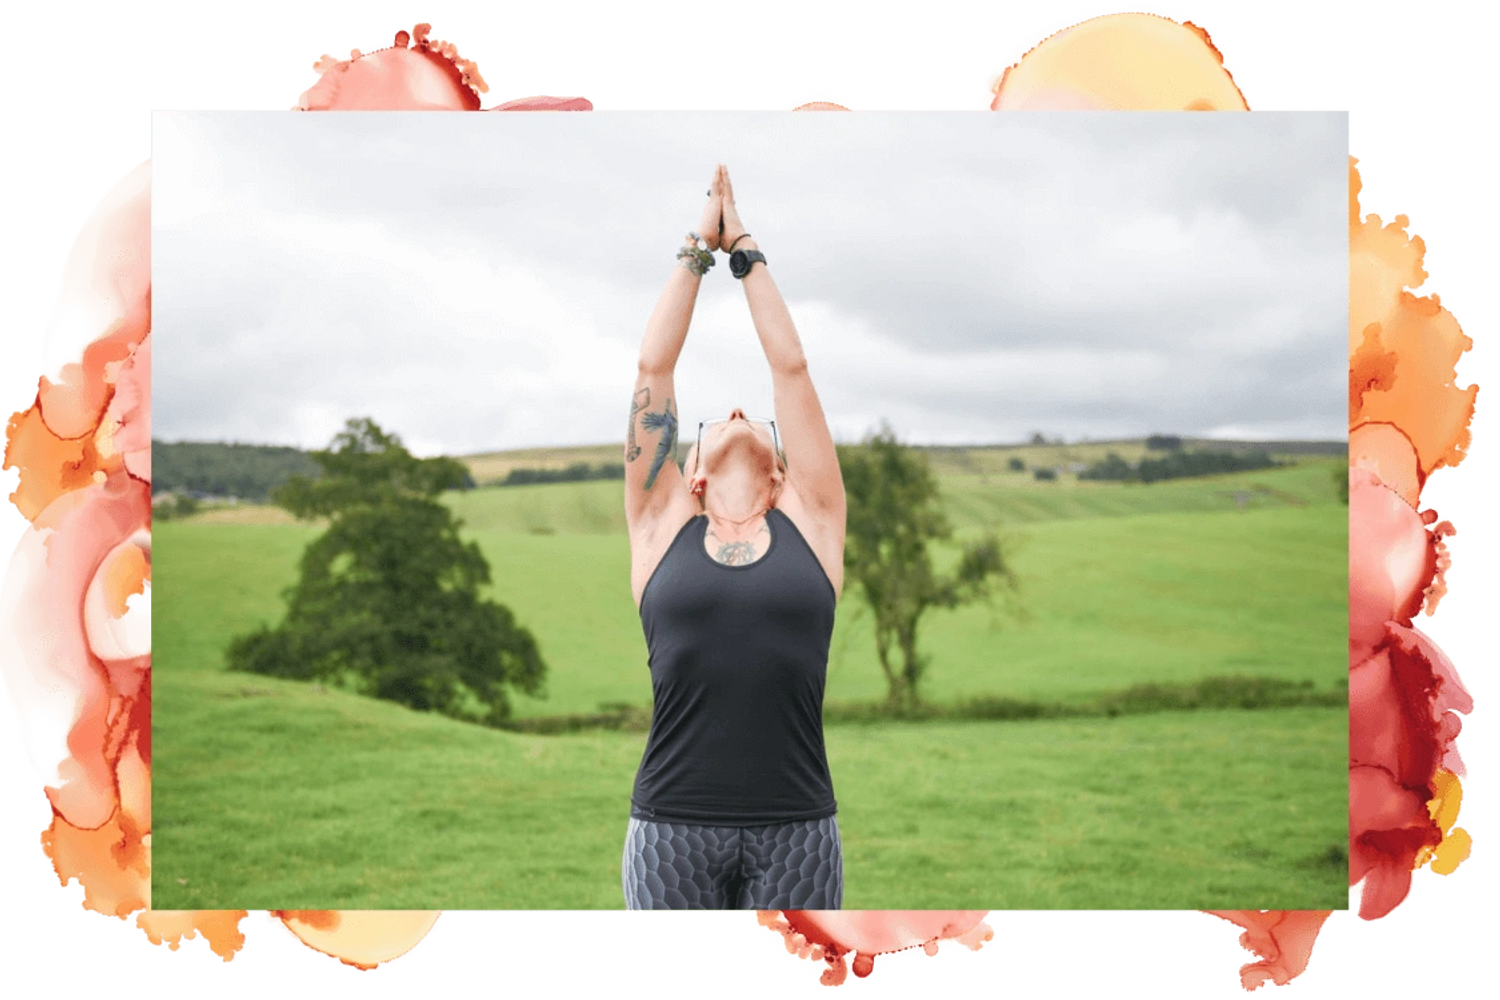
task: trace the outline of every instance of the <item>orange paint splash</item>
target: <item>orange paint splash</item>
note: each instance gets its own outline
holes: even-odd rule
[[[148,910],[138,914],[136,923],[154,945],[166,944],[169,949],[176,951],[184,938],[190,939],[201,934],[213,952],[227,962],[244,946],[245,938],[240,929],[240,923],[249,913],[243,910],[223,911],[182,911]]]
[[[225,964],[245,950],[244,912],[155,912],[150,909],[151,839],[150,527],[150,181],[143,161],[128,169],[91,207],[70,244],[43,330],[39,377],[31,404],[6,417],[3,468],[18,477],[9,502],[28,524],[10,553],[0,585],[0,674],[28,764],[39,782],[52,817],[36,840],[58,886],[81,888],[81,909],[135,928],[146,943],[173,952],[198,939]],[[44,766],[37,757],[30,731],[45,720],[58,734],[58,754]],[[81,326],[77,347],[56,359],[50,347],[70,318]]]
[[[1384,226],[1376,215],[1360,220],[1358,163],[1351,158],[1349,192],[1350,258],[1350,831],[1351,885],[1364,881],[1360,914],[1368,920],[1389,913],[1408,893],[1412,870],[1430,861],[1435,872],[1450,873],[1469,852],[1470,836],[1456,827],[1459,718],[1473,706],[1450,662],[1411,622],[1420,609],[1431,615],[1446,590],[1444,574],[1451,560],[1443,539],[1455,533],[1454,525],[1418,508],[1421,487],[1435,469],[1459,464],[1466,452],[1477,387],[1456,387],[1456,360],[1472,343],[1435,295],[1420,299],[1408,291],[1425,281],[1423,241],[1406,233],[1405,215]],[[1143,13],[1098,17],[1050,36],[1003,73],[993,86],[992,110],[1118,109],[1123,110],[1248,110],[1206,31]],[[1282,984],[1302,971],[1327,912],[1222,911],[1217,914],[1247,928],[1241,942],[1265,959],[1241,970],[1247,990],[1269,980]]]
[[[1256,989],[1269,980],[1282,987],[1306,969],[1316,937],[1331,911],[1206,911],[1245,928],[1239,943],[1260,957],[1261,961],[1247,964],[1240,969],[1242,984],[1247,991]]]
[[[835,90],[827,90],[821,87],[814,87],[809,90],[800,90],[776,106],[784,111],[858,111],[864,106],[848,94]]]
[[[1423,240],[1407,235],[1404,215],[1384,227],[1377,215],[1360,218],[1358,161],[1350,160],[1350,463],[1350,833],[1351,885],[1363,882],[1359,915],[1371,920],[1389,913],[1409,892],[1413,870],[1429,863],[1439,874],[1450,874],[1469,853],[1470,835],[1454,826],[1462,767],[1455,742],[1462,726],[1458,715],[1474,706],[1452,663],[1412,622],[1419,610],[1431,615],[1447,590],[1445,572],[1452,561],[1444,540],[1457,530],[1434,511],[1418,509],[1421,488],[1433,470],[1463,461],[1478,386],[1456,387],[1456,359],[1473,344],[1435,297],[1417,298],[1409,290],[1425,281]]]
[[[1351,468],[1369,471],[1411,507],[1416,508],[1424,478],[1417,464],[1415,447],[1403,431],[1396,425],[1377,421],[1368,421],[1350,431],[1349,454]],[[1357,362],[1351,360],[1351,373]]]
[[[244,945],[239,925],[246,911],[150,911],[150,643],[126,627],[131,595],[149,596],[150,564],[150,169],[145,163],[124,179],[97,210],[75,243],[65,271],[61,321],[52,331],[48,346],[62,357],[54,376],[42,376],[34,405],[9,419],[3,468],[17,468],[21,479],[10,499],[33,525],[12,557],[0,612],[22,655],[0,663],[20,703],[66,726],[67,757],[56,763],[59,781],[45,789],[55,815],[41,842],[63,885],[76,878],[84,887],[86,908],[122,918],[134,912],[148,940],[174,948],[199,933],[225,961]],[[453,43],[431,40],[429,24],[396,34],[392,48],[339,60],[326,56],[314,66],[322,77],[298,102],[304,110],[479,110],[479,95],[488,89],[474,62],[461,57]],[[438,913],[371,914],[289,912],[277,915],[306,944],[360,968],[370,968],[410,950],[431,927]],[[531,97],[504,102],[495,110],[589,110],[593,105],[584,98]],[[54,735],[37,726],[28,745],[50,746]]]
[[[130,539],[145,533],[149,516],[149,486],[122,473],[61,495],[35,517],[35,527],[22,536],[13,556],[6,591],[5,623],[13,632],[21,654],[3,663],[5,674],[23,690],[28,686],[72,693],[66,759],[56,763],[60,781],[46,790],[58,814],[79,829],[96,829],[111,819],[127,796],[144,804],[127,821],[140,829],[149,829],[149,794],[134,788],[120,771],[138,756],[149,761],[149,650],[133,654],[114,639],[107,624],[97,621],[108,613],[90,611],[88,597],[92,590],[109,590],[107,562],[122,560],[126,579],[138,573],[144,581],[143,553],[126,554],[137,547]]]
[[[48,363],[52,373],[41,377],[36,405],[52,433],[62,439],[78,439],[96,434],[103,411],[112,399],[122,365],[144,341],[151,327],[149,164],[143,163],[126,176],[106,197],[77,238],[64,271],[61,307],[48,334]]]
[[[593,109],[592,103],[585,98],[563,98],[544,96],[536,96],[526,98],[514,99],[488,109],[492,111],[587,111]]]
[[[365,54],[355,48],[346,61],[325,54],[312,68],[321,75],[318,83],[301,95],[296,108],[302,110],[479,110],[479,94],[488,90],[473,61],[460,58],[453,43],[429,40],[430,24],[417,24],[411,33],[398,31],[391,47]]]
[[[828,966],[819,978],[823,985],[842,985],[851,967],[856,977],[864,978],[872,973],[876,956],[921,947],[929,957],[937,954],[939,941],[951,938],[975,951],[994,937],[992,929],[982,921],[988,911],[772,911],[757,911],[758,923],[783,935],[788,952],[805,959],[825,962]]]
[[[309,947],[338,959],[345,964],[366,970],[405,954],[425,937],[437,920],[439,913],[428,911],[270,911],[295,935]]]
[[[1428,803],[1429,814],[1444,834],[1444,840],[1429,853],[1419,854],[1417,861],[1419,866],[1430,861],[1432,870],[1440,874],[1451,874],[1461,862],[1469,857],[1472,846],[1472,840],[1466,831],[1455,826],[1462,797],[1462,790],[1458,775],[1441,769],[1433,780],[1439,794]]]
[[[137,923],[151,941],[174,948],[199,932],[226,961],[243,945],[242,911],[149,911],[150,660],[127,651],[97,649],[85,635],[80,612],[88,587],[110,555],[149,526],[150,274],[148,169],[144,164],[111,193],[80,236],[67,265],[63,301],[90,319],[52,333],[51,346],[72,358],[40,381],[36,403],[9,420],[4,466],[21,472],[12,501],[34,526],[11,563],[4,623],[28,644],[24,662],[1,664],[18,692],[66,691],[75,703],[59,787],[47,787],[55,819],[41,840],[62,881],[79,879],[89,908],[121,917],[140,910]],[[1454,364],[1471,343],[1435,296],[1417,298],[1408,291],[1424,282],[1422,240],[1406,236],[1407,217],[1358,219],[1359,177],[1351,159],[1350,427],[1351,431],[1351,884],[1366,877],[1361,916],[1381,916],[1404,899],[1414,867],[1449,873],[1469,854],[1471,839],[1456,823],[1461,796],[1457,714],[1473,707],[1451,663],[1410,621],[1420,607],[1432,614],[1443,592],[1450,524],[1415,508],[1427,475],[1463,460],[1478,387],[1454,385]],[[990,109],[1246,110],[1247,105],[1206,31],[1143,13],[1095,18],[1048,37],[996,80]],[[477,110],[486,86],[475,65],[420,24],[379,52],[318,60],[319,81],[298,99],[302,110]],[[843,982],[848,954],[856,976],[869,975],[876,955],[921,945],[930,955],[948,937],[975,948],[993,936],[980,910],[954,916],[882,911],[835,914],[762,912],[759,922],[782,933],[791,952],[828,963],[823,982]],[[305,944],[365,969],[406,952],[430,930],[437,913],[286,912],[276,914]],[[1245,929],[1240,941],[1263,959],[1241,969],[1245,987],[1287,982],[1303,970],[1327,911],[1215,911]],[[588,110],[584,98],[532,97],[504,102],[492,110]],[[105,575],[113,612],[141,566],[129,554]],[[798,110],[842,109],[814,101]]]
[[[56,814],[52,824],[42,835],[42,845],[63,885],[76,877],[85,890],[84,907],[98,912],[123,918],[148,906],[150,891],[149,851],[142,831],[126,817],[117,814],[102,826],[91,830],[77,828]]]
[[[433,26],[431,21],[413,21],[384,41],[352,46],[340,54],[319,51],[308,65],[315,77],[289,105],[296,111],[591,111],[595,103],[584,94],[527,94],[488,105],[483,102],[493,89],[482,67],[461,43]]]
[[[590,111],[595,103],[583,94],[528,94],[489,105],[483,102],[492,90],[483,68],[461,43],[434,27],[431,21],[413,21],[382,42],[351,46],[341,55],[321,51],[308,65],[315,77],[290,104],[294,111]]]
[[[117,618],[124,616],[127,610],[127,597],[144,593],[145,585],[150,577],[150,566],[143,551],[138,546],[126,545],[117,550],[119,554],[107,559],[103,568],[107,606],[110,614]]]
[[[12,415],[7,423],[7,443],[1,468],[16,468],[19,474],[18,487],[8,498],[26,519],[35,523],[42,511],[63,494],[95,483],[95,471],[102,471],[103,463],[95,448],[92,435],[69,439],[59,437],[48,427],[38,398],[32,407]]]
[[[1422,265],[1426,247],[1420,237],[1407,235],[1408,218],[1401,214],[1384,227],[1378,214],[1360,220],[1358,196],[1361,186],[1355,158],[1350,161],[1350,366],[1350,434],[1372,421],[1400,428],[1414,450],[1419,486],[1435,469],[1460,464],[1467,450],[1478,386],[1456,387],[1456,360],[1473,345],[1450,312],[1442,308],[1438,296],[1416,297],[1408,289],[1419,287],[1428,277]]]
[[[1017,63],[1007,68],[993,84],[992,110],[1248,110],[1248,106],[1207,33],[1194,24],[1143,13],[1126,13],[1097,17],[1055,33],[1027,52]]]
[[[1445,839],[1426,804],[1434,795],[1429,785],[1445,748],[1427,706],[1433,693],[1427,684],[1428,664],[1399,648],[1383,649],[1350,673],[1351,705],[1350,884],[1365,880],[1359,914],[1368,920],[1386,915],[1408,894],[1413,868]],[[1457,736],[1455,724],[1448,735]]]

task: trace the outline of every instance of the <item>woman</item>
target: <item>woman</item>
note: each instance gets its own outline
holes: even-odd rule
[[[757,245],[741,224],[726,168],[715,172],[698,233],[690,234],[644,333],[626,446],[626,511],[632,558],[631,584],[648,643],[654,698],[652,728],[636,779],[622,868],[628,909],[837,909],[842,899],[842,857],[821,721],[829,643],[842,576],[846,502],[836,453],[793,323]],[[701,426],[681,473],[673,461],[678,427],[673,371],[688,330],[698,286],[721,245],[740,279],[773,379],[775,423],[751,420],[739,409]]]

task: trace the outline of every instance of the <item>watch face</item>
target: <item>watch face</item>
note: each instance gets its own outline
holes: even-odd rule
[[[744,278],[755,262],[764,262],[766,258],[757,250],[736,250],[730,256],[730,266],[731,274],[737,278]]]

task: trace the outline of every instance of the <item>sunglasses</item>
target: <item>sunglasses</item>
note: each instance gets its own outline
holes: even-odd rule
[[[752,417],[745,417],[746,422],[755,425],[768,426],[773,440],[773,448],[781,467],[785,470],[786,463],[785,456],[780,446],[778,433],[774,419]],[[700,421],[699,425],[696,454],[701,454],[701,444],[705,428],[730,423],[731,418],[715,418],[707,420]]]

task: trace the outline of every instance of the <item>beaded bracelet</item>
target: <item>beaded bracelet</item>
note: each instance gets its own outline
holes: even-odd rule
[[[712,253],[697,246],[684,246],[676,254],[679,264],[698,276],[703,276],[715,263]]]

